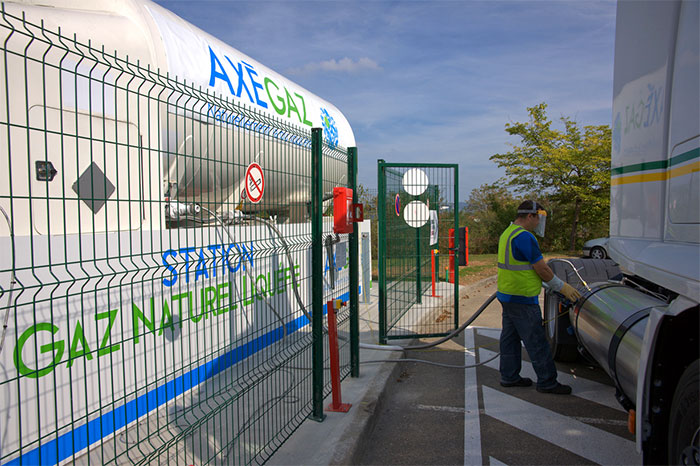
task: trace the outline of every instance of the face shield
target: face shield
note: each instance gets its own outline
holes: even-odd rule
[[[537,209],[537,204],[533,200],[531,209],[519,209],[517,214],[537,214],[539,218],[539,223],[534,229],[533,233],[543,238],[545,234],[546,221],[547,215],[545,211],[541,209]]]

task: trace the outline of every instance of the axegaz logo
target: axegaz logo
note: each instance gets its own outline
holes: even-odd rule
[[[223,55],[224,61],[220,58],[209,45],[210,69],[209,87],[215,88],[218,80],[225,83],[231,95],[241,99],[247,99],[250,103],[267,110],[271,106],[277,114],[310,127],[314,124],[308,119],[311,115],[307,110],[307,100],[302,93],[290,91],[285,85],[280,86],[275,80],[267,76],[262,76],[254,66],[242,60],[235,62],[227,55]],[[327,143],[333,147],[338,146],[338,130],[335,120],[327,109],[320,107],[320,118],[324,131],[324,137]],[[211,104],[208,113],[218,120],[231,124],[237,124],[238,120],[227,112]]]

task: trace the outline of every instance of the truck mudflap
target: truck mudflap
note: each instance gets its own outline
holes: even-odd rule
[[[700,305],[680,295],[664,309],[654,309],[650,312],[640,356],[636,403],[637,411],[635,430],[637,450],[643,453],[644,464],[700,464],[700,412],[698,405],[700,386],[697,381],[697,371],[693,377],[693,367],[700,365]]]

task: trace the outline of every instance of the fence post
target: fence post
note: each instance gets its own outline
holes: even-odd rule
[[[350,347],[351,377],[359,377],[359,294],[358,290],[359,284],[359,256],[358,249],[359,225],[355,222],[353,225],[353,231],[350,235],[350,249],[349,253],[350,265],[349,273],[350,287]],[[353,204],[358,204],[357,185],[357,147],[352,147],[348,149],[348,179],[353,192]],[[365,289],[363,293],[369,293],[369,289]]]
[[[421,266],[420,243],[420,231],[421,227],[416,227],[416,241],[415,245],[416,249],[415,251],[416,257],[416,300],[417,304],[422,304],[422,294],[421,271]]]
[[[312,178],[311,211],[312,257],[312,402],[312,410],[311,419],[320,422],[325,418],[323,411],[323,378],[324,374],[323,365],[323,266],[323,246],[322,242],[323,228],[322,208],[323,196],[322,167],[322,128],[312,128]]]
[[[385,161],[382,159],[378,159],[378,198],[377,207],[378,223],[378,273],[379,281],[378,288],[379,298],[378,309],[379,331],[379,341],[382,345],[387,343],[386,301],[386,280],[385,276],[386,272],[386,196]]]
[[[453,167],[454,173],[454,226],[455,238],[458,234],[459,230],[459,189],[458,164]],[[456,329],[460,326],[459,320],[459,270],[458,261],[455,261],[454,286],[454,291],[453,295],[454,301],[454,325]],[[454,246],[458,246],[458,243]]]
[[[451,227],[448,231],[448,252],[449,250],[448,259],[449,274],[448,283],[454,283],[455,268],[457,268],[457,250],[455,238],[455,229]]]

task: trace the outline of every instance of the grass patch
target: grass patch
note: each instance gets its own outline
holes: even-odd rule
[[[470,254],[469,259],[469,265],[465,266],[459,267],[460,284],[469,284],[497,274],[497,269],[498,258],[497,254]],[[571,258],[576,257],[567,252],[555,252],[543,253],[545,262],[553,258]]]
[[[498,254],[469,254],[469,265],[459,267],[459,283],[463,285],[473,283],[497,274]],[[574,258],[579,256],[572,255],[568,252],[555,252],[543,253],[544,261],[554,258]],[[445,277],[445,270],[444,268],[447,263],[443,254],[440,259],[440,274],[439,272],[440,281],[444,281]],[[378,260],[373,258],[373,280],[377,280],[377,270]]]
[[[472,266],[460,267],[459,274],[460,278],[483,273],[484,271],[493,269],[493,266],[489,265],[474,265]]]

